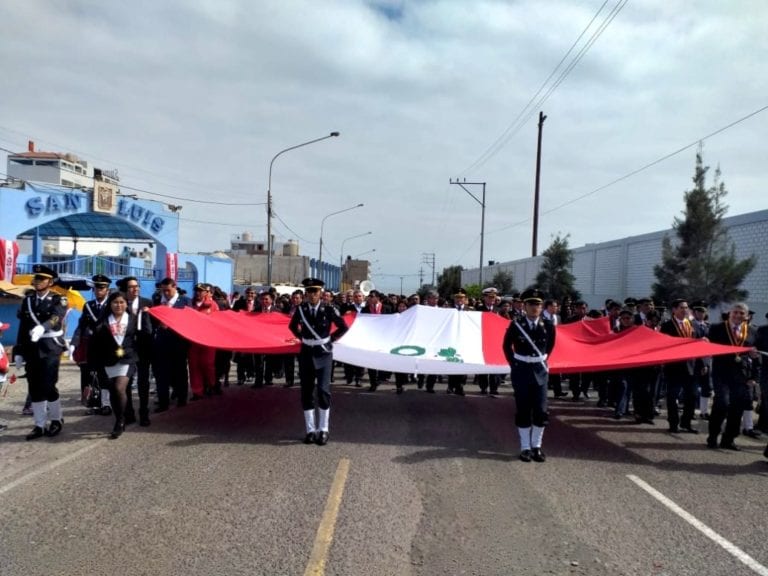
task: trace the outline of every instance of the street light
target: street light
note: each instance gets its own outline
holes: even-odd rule
[[[329,217],[362,207],[365,205],[362,203],[357,204],[357,205],[341,210],[333,212],[327,215],[322,219],[321,224],[320,233],[319,250],[319,254],[317,266],[317,270],[319,271],[322,265],[323,238],[324,223]]]
[[[343,266],[344,244],[349,240],[350,240],[373,234],[370,230],[368,232],[349,237],[344,239],[341,244],[340,255],[340,263],[339,267],[342,268]]]
[[[273,253],[272,224],[272,199],[271,190],[272,170],[274,161],[281,155],[286,152],[334,137],[338,137],[340,133],[337,131],[333,131],[329,135],[286,148],[278,152],[272,159],[269,166],[268,188],[267,209],[268,216],[267,229],[267,250],[268,254],[267,267],[267,285],[272,285]]]
[[[375,252],[377,252],[376,251],[375,247],[374,249],[361,253],[355,256],[354,257],[355,260],[357,260],[362,256]]]

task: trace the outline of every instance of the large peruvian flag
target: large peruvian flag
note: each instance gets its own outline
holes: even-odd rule
[[[509,369],[503,351],[503,339],[510,322],[497,315],[485,312],[461,312],[451,309],[415,306],[400,314],[382,315],[365,314],[345,317],[350,329],[333,347],[334,358],[345,363],[394,372],[435,374],[439,375],[508,373]],[[638,325],[618,334],[611,331],[606,318],[557,327],[556,346],[548,363],[551,373],[586,372],[654,365],[700,357],[748,352],[748,348],[719,345],[700,340],[670,337]],[[252,314],[227,311],[205,316],[190,308],[180,309],[157,307],[151,309],[151,315],[192,342],[216,348],[266,354],[296,353],[301,347],[288,329],[289,317],[280,313]]]
[[[18,243],[12,240],[0,239],[0,258],[2,259],[0,262],[0,281],[12,282],[15,272],[19,249]]]

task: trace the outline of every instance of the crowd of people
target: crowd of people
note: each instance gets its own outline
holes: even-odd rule
[[[326,444],[329,438],[330,386],[337,375],[347,384],[374,392],[384,382],[393,381],[399,395],[410,385],[434,394],[438,383],[445,383],[447,393],[463,396],[468,385],[476,385],[480,394],[496,396],[507,378],[498,375],[448,376],[393,373],[333,362],[332,343],[346,331],[343,314],[391,314],[418,305],[490,312],[511,320],[504,342],[517,408],[515,421],[520,433],[521,461],[545,461],[541,440],[548,417],[547,398],[583,402],[596,393],[598,406],[616,419],[630,418],[639,424],[652,424],[665,407],[669,433],[698,434],[694,419],[708,420],[707,447],[739,450],[734,440],[741,433],[754,437],[768,432],[768,370],[761,371],[761,352],[768,352],[768,326],[755,327],[746,304],[736,303],[716,324],[709,321],[707,303],[675,300],[663,311],[649,298],[606,301],[601,309],[590,309],[585,301],[558,302],[533,289],[504,299],[495,288],[486,288],[477,300],[461,289],[446,299],[433,290],[408,296],[351,290],[333,294],[317,279],[309,278],[291,295],[280,295],[273,289],[256,294],[254,287],[229,296],[219,288],[200,282],[189,297],[169,277],[158,283],[153,299],[141,298],[138,278],[128,276],[115,282],[103,275],[93,276],[93,298],[85,304],[71,343],[64,338],[65,300],[50,289],[58,276],[50,267],[36,265],[31,290],[19,309],[20,329],[12,357],[18,368],[25,367],[29,390],[25,411],[35,418],[28,440],[57,436],[64,428],[57,383],[60,358],[65,349],[80,368],[82,398],[93,414],[114,415],[112,438],[120,437],[128,425],[150,426],[150,386],[154,380],[155,413],[221,393],[230,383],[231,364],[235,362],[236,385],[261,388],[283,378],[285,387],[294,387],[298,373],[307,443]],[[557,325],[606,317],[612,331],[621,332],[640,324],[673,337],[706,338],[712,342],[750,347],[752,352],[675,362],[662,366],[562,375],[548,373],[547,358],[554,346]],[[300,353],[271,355],[218,350],[187,341],[147,313],[152,306],[194,309],[205,315],[228,309],[245,313],[276,313],[291,316],[289,328],[301,344]],[[134,408],[134,391],[138,396],[138,415]],[[755,403],[759,417],[754,423]]]

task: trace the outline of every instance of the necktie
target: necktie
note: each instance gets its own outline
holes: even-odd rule
[[[311,307],[310,310],[311,314],[310,312],[311,319],[313,319],[314,320],[316,316],[316,309],[315,307]]]

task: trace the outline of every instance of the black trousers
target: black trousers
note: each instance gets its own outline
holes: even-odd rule
[[[317,406],[321,409],[330,409],[331,391],[331,385],[330,381],[333,364],[332,354],[315,352],[313,347],[302,345],[299,357],[301,393],[302,410],[311,410],[315,408],[315,390],[317,394]]]
[[[514,361],[511,367],[511,377],[516,403],[515,425],[520,428],[527,428],[531,426],[544,427],[548,422],[548,413],[547,392],[548,372],[542,363],[527,363]]]
[[[671,375],[666,378],[667,390],[666,396],[667,412],[667,418],[670,428],[674,429],[680,426],[690,429],[695,410],[696,396],[696,389],[694,380],[692,375],[685,375],[679,374],[672,377]],[[683,409],[681,418],[678,411],[678,399],[682,397]]]
[[[496,374],[482,374],[477,377],[479,388],[484,391],[490,388],[491,393],[495,393],[498,391],[499,385],[501,381],[501,377]]]
[[[709,437],[711,441],[716,441],[721,431],[723,423],[725,421],[725,428],[722,434],[722,442],[726,444],[731,443],[739,434],[744,407],[749,397],[749,390],[746,384],[723,381],[713,376],[714,400],[709,421]]]
[[[26,358],[26,370],[29,394],[32,402],[54,401],[59,399],[59,392],[56,386],[58,380],[60,361],[60,354],[41,357]]]

